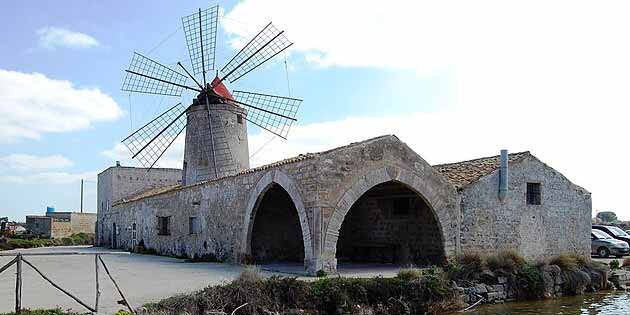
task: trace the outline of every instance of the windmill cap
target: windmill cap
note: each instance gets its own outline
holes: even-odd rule
[[[233,96],[227,88],[219,78],[217,75],[213,80],[210,85],[213,91],[220,96],[230,100],[234,100]]]

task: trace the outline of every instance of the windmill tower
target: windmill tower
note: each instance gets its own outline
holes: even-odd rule
[[[183,73],[163,65],[138,53],[134,54],[123,83],[122,91],[180,97],[184,89],[199,93],[186,108],[178,103],[140,128],[122,141],[140,163],[151,169],[180,134],[186,129],[182,182],[186,185],[231,175],[249,168],[249,157],[246,121],[285,140],[302,101],[294,98],[242,91],[230,91],[223,82],[233,83],[292,45],[284,35],[284,31],[279,31],[271,22],[266,26],[237,53],[221,70],[209,84],[206,74],[214,70],[218,19],[218,5],[181,18],[191,61],[192,73],[187,70],[181,62],[176,63]],[[186,85],[187,79],[192,79],[194,86]],[[197,80],[196,75],[201,75],[201,82]]]

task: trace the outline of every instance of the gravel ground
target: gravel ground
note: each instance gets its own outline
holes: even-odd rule
[[[166,257],[130,254],[132,255],[112,255],[102,256],[110,271],[132,305],[137,307],[149,302],[180,293],[185,293],[200,289],[212,284],[216,284],[234,279],[241,272],[241,267],[227,264],[211,263],[187,263],[180,259]],[[95,277],[94,256],[24,256],[53,281],[92,307],[95,301]],[[23,263],[22,307],[27,308],[53,308],[58,306],[64,309],[70,308],[81,312],[88,311],[80,305],[50,285],[28,266]],[[99,273],[101,292],[99,313],[110,314],[125,307],[116,303],[119,298],[117,291],[101,267]],[[0,274],[0,312],[13,311],[15,302],[15,265]],[[23,253],[42,252],[58,252],[79,251],[83,252],[110,251],[102,248],[80,247],[55,247],[19,250]],[[10,261],[14,257],[0,257],[0,267]],[[5,251],[10,253],[15,251]]]

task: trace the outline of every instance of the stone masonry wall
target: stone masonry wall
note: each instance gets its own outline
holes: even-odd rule
[[[95,228],[97,216],[93,213],[71,213],[71,228],[73,234],[80,233],[84,233],[91,234],[95,233]]]
[[[365,191],[381,183],[392,181],[403,183],[422,197],[430,207],[438,225],[446,255],[455,255],[459,230],[457,194],[444,178],[419,156],[394,136],[384,136],[325,152],[298,157],[269,167],[257,169],[238,175],[176,189],[157,195],[114,205],[99,228],[104,237],[111,238],[112,223],[116,222],[119,232],[117,236],[118,243],[125,248],[131,248],[131,227],[134,222],[138,226],[136,242],[142,240],[146,247],[156,249],[159,253],[175,255],[213,255],[222,260],[236,262],[251,255],[251,237],[259,198],[274,182],[287,191],[296,207],[302,231],[306,271],[313,273],[320,269],[332,271],[336,269],[336,246],[339,230],[348,210]],[[171,235],[157,235],[158,217],[170,217]],[[202,228],[199,234],[190,235],[188,224],[190,216],[198,217]]]
[[[460,194],[462,214],[461,237],[461,246],[464,251],[477,251],[485,253],[492,253],[504,249],[515,249],[528,258],[535,259],[570,251],[585,255],[590,255],[591,196],[586,190],[572,183],[561,174],[532,156],[528,156],[517,162],[509,165],[509,193],[503,202],[498,199],[499,170],[464,188]],[[528,182],[541,183],[541,205],[527,205],[526,200],[526,187]]]
[[[177,184],[182,178],[182,174],[181,170],[175,169],[170,169],[154,168],[149,171],[145,168],[140,168],[119,166],[115,166],[107,169],[98,175],[97,194],[97,222],[98,226],[97,230],[104,228],[105,219],[109,214],[112,209],[112,205],[117,201],[146,190],[158,187],[163,187]],[[103,233],[98,232],[96,240],[97,244],[101,246],[108,245],[105,241],[106,237]]]

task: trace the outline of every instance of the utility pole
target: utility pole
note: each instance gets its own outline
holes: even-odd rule
[[[81,198],[80,203],[80,212],[83,213],[83,187],[84,181],[85,180],[81,179],[81,187],[80,200]]]

